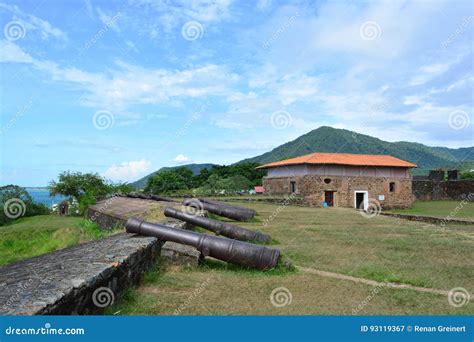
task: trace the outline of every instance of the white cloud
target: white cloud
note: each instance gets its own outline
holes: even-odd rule
[[[151,162],[145,159],[134,161],[123,162],[119,165],[113,165],[108,168],[103,174],[104,178],[110,179],[114,181],[123,181],[128,182],[136,180],[150,170]]]
[[[153,16],[154,20],[150,21],[144,20],[144,16],[138,11],[134,11],[126,14],[130,17],[128,23],[140,32],[146,32],[153,39],[159,37],[161,32],[171,33],[182,26],[186,21],[195,20],[204,25],[204,30],[207,30],[209,24],[215,24],[233,17],[230,8],[233,2],[232,0],[192,0],[194,1],[184,0],[167,1],[159,0],[132,0],[131,3],[145,10],[149,16]]]
[[[0,63],[6,62],[23,63],[33,63],[33,58],[19,47],[15,44],[7,40],[2,40],[0,43]]]
[[[414,86],[421,85],[448,71],[451,66],[454,62],[449,62],[447,63],[439,63],[428,65],[422,66],[418,71],[416,75],[410,80],[410,85]]]
[[[176,98],[205,98],[209,96],[219,96],[226,97],[233,93],[231,87],[240,77],[236,74],[228,71],[226,67],[212,64],[181,70],[152,69],[117,61],[116,68],[102,73],[95,73],[84,71],[74,67],[70,68],[65,68],[52,61],[35,59],[25,52],[18,46],[12,42],[2,41],[2,51],[0,55],[0,62],[7,62],[30,63],[36,68],[50,75],[53,80],[70,83],[79,87],[85,93],[81,98],[83,105],[98,108],[106,108],[117,113],[125,112],[128,106],[140,104],[149,104],[153,105],[167,103]]]
[[[177,155],[174,159],[174,163],[175,162],[178,164],[182,164],[189,163],[190,161],[190,159],[186,156],[182,154]]]
[[[25,26],[27,31],[39,31],[43,39],[47,39],[51,36],[57,39],[66,41],[68,38],[66,34],[58,28],[54,27],[52,24],[47,21],[30,14],[23,12],[18,6],[14,5],[9,5],[4,3],[0,3],[0,8],[8,11],[14,15],[14,19],[20,19]]]
[[[104,24],[105,27],[109,27],[113,29],[112,30],[116,32],[120,32],[120,29],[115,18],[116,18],[118,14],[116,13],[112,16],[110,16],[103,11],[99,8],[97,8],[97,12],[99,16],[100,21]]]

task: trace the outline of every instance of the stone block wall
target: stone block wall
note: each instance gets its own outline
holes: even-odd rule
[[[97,314],[120,298],[126,288],[133,284],[137,284],[146,270],[152,265],[155,259],[159,254],[162,244],[156,238],[140,236],[125,233],[121,233],[99,240],[89,242],[8,265],[0,268],[0,315],[46,315]]]
[[[474,194],[474,180],[452,180],[444,181],[422,180],[413,180],[412,190],[413,188],[413,195],[419,200],[462,200],[470,197],[470,194]]]

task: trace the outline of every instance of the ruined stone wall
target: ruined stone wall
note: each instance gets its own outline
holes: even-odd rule
[[[383,208],[400,208],[409,207],[412,202],[412,183],[411,178],[402,178],[362,177],[363,176],[352,177],[330,176],[307,175],[299,177],[284,177],[272,178],[264,177],[263,184],[268,194],[290,194],[290,181],[296,181],[297,193],[304,197],[306,202],[311,205],[317,206],[321,206],[324,201],[324,191],[335,191],[334,196],[334,205],[341,207],[355,207],[355,191],[368,191],[368,196],[369,200],[377,200]],[[390,184],[392,181],[395,185],[395,192],[390,192]],[[326,183],[325,179],[330,179],[330,183]],[[384,196],[383,200],[379,199],[380,195]]]
[[[414,196],[419,200],[462,200],[466,198],[471,194],[474,194],[474,180],[453,180],[445,181],[423,180],[413,180],[413,184],[412,187]]]

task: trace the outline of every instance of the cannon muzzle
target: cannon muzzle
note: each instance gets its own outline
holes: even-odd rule
[[[169,227],[163,225],[147,222],[134,218],[130,218],[126,223],[126,231],[130,233],[135,233],[143,235],[156,237],[162,241],[170,241],[195,247],[205,256],[209,256],[227,262],[239,265],[265,270],[273,268],[278,264],[280,254],[279,250],[221,237],[205,234]]]
[[[175,218],[186,222],[195,225],[202,227],[215,233],[218,235],[222,235],[231,238],[243,241],[250,241],[269,242],[272,238],[268,235],[224,222],[223,222],[184,212],[171,207],[167,207],[164,212],[165,216]]]

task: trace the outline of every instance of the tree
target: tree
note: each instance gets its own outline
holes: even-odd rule
[[[474,179],[474,171],[472,170],[468,171],[466,171],[461,173],[460,175],[460,179]]]
[[[149,192],[155,194],[169,194],[179,190],[185,190],[190,189],[192,184],[193,178],[193,173],[188,168],[182,167],[177,169],[171,170],[164,170],[154,175],[148,179],[146,189],[145,187],[145,192]]]
[[[44,215],[50,212],[49,208],[42,204],[34,202],[28,192],[22,187],[14,185],[9,185],[0,187],[0,226],[13,221],[17,218],[24,216]]]
[[[95,196],[103,196],[108,193],[110,189],[102,177],[95,173],[86,173],[65,171],[59,174],[57,182],[53,180],[50,182],[48,187],[51,195],[61,195],[79,200],[84,195],[88,193]]]
[[[98,200],[105,198],[107,194],[116,193],[116,192],[127,193],[133,189],[130,185],[122,183],[115,184],[105,179],[96,173],[86,173],[67,171],[63,171],[58,177],[58,181],[51,181],[48,187],[51,195],[55,195],[59,194],[70,198],[71,199],[76,199],[79,203],[80,211],[81,215],[89,205],[93,204]]]

